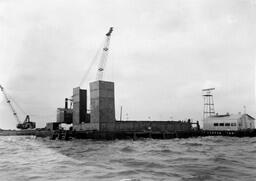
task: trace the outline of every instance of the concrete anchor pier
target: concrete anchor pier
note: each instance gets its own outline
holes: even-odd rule
[[[189,122],[173,121],[117,121],[115,118],[115,104],[114,83],[106,81],[97,81],[90,83],[90,99],[91,105],[90,122],[84,122],[80,120],[73,120],[73,129],[77,134],[73,135],[79,135],[78,137],[84,137],[80,136],[85,133],[85,137],[92,137],[93,134],[96,137],[104,137],[104,135],[107,137],[119,138],[123,138],[127,137],[134,138],[130,135],[134,135],[134,137],[162,137],[163,133],[167,134],[163,137],[168,137],[168,134],[173,134],[177,132],[187,132],[191,131],[191,125]],[[84,110],[74,110],[73,112],[74,118],[79,119],[75,116],[77,112],[81,112]],[[80,109],[80,107],[74,107],[74,109]],[[75,100],[81,103],[81,100]],[[76,92],[80,92],[76,88]],[[160,134],[162,136],[156,136]]]

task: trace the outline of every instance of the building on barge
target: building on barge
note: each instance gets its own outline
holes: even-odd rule
[[[251,129],[251,130],[255,129],[255,119],[251,116],[247,114],[230,114],[228,113],[224,115],[218,115],[218,114],[205,118],[203,122],[203,128],[204,130],[217,131],[236,131],[247,130]]]

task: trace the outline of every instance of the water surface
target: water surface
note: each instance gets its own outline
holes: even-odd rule
[[[84,180],[131,181],[158,180],[187,181],[210,180],[221,180],[231,181],[235,180],[252,181],[256,181],[256,138],[214,137],[209,137],[182,139],[158,140],[147,139],[135,141],[129,140],[100,141],[84,140],[60,141],[50,140],[46,138],[36,138],[32,136],[7,136],[5,137],[0,137],[0,172],[1,180]]]

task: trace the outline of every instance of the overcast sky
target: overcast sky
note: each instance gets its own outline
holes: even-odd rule
[[[119,120],[119,106],[123,105],[123,119],[147,120],[150,115],[151,120],[161,120],[193,118],[197,120],[202,120],[203,102],[201,88],[215,87],[214,96],[216,113],[234,113],[243,112],[243,106],[246,105],[246,112],[256,117],[256,96],[255,92],[256,80],[255,66],[256,54],[256,0],[226,0],[222,1],[210,0],[171,0],[139,0],[104,0],[77,1],[67,0],[1,0],[0,5],[0,83],[6,88],[6,92],[31,116],[32,120],[37,122],[38,127],[43,127],[47,121],[56,121],[56,107],[64,107],[64,98],[72,96],[72,89],[78,85],[101,44],[110,26],[114,26],[106,70],[105,79],[115,82],[116,116]],[[0,100],[0,128],[15,128],[16,122],[2,94]],[[81,88],[87,88],[88,82],[93,81],[97,75],[95,66]],[[17,108],[22,121],[26,116]]]

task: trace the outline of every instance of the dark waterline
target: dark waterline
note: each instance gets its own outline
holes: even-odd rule
[[[183,181],[192,180],[244,180],[253,181],[256,177],[256,138],[218,137],[207,137],[183,139],[159,140],[153,140],[149,139],[136,141],[128,140],[102,141],[83,140],[63,141],[55,141],[44,138],[36,138],[32,136],[9,136],[5,137],[0,137],[0,170],[1,180],[110,180],[175,180],[179,180]]]

